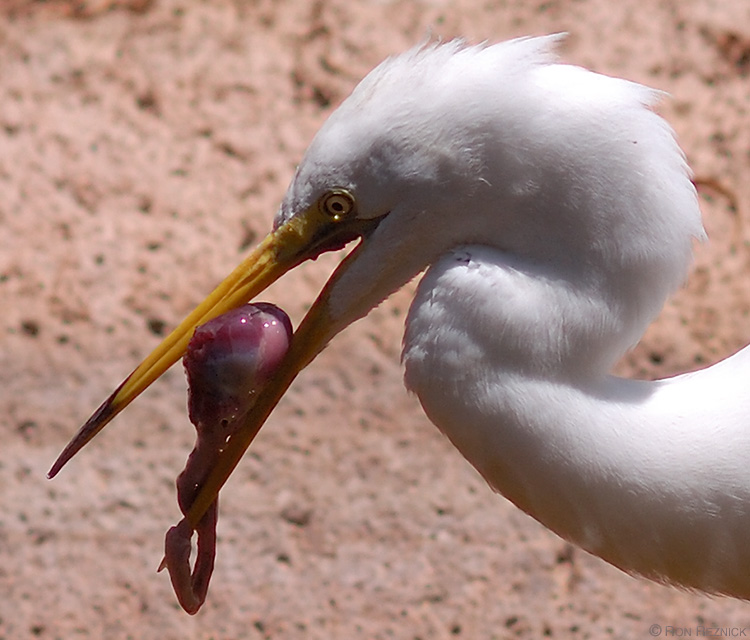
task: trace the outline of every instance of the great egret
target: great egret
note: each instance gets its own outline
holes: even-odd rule
[[[73,439],[50,471],[51,476],[125,406],[182,355],[194,326],[255,296],[286,271],[319,254],[360,239],[329,280],[295,334],[285,361],[225,450],[188,514],[194,527],[289,384],[334,335],[426,269],[407,318],[403,350],[406,382],[430,418],[495,489],[556,533],[627,572],[697,590],[750,599],[750,395],[747,388],[750,354],[747,349],[706,370],[655,382],[625,380],[608,375],[612,364],[634,343],[687,273],[694,239],[704,237],[696,195],[686,163],[669,126],[650,109],[658,94],[642,86],[557,62],[554,50],[558,36],[514,40],[491,46],[468,46],[460,42],[424,45],[385,61],[366,77],[320,129],[299,166],[267,238],[112,394]]]

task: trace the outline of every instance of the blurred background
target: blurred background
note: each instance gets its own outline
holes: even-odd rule
[[[167,528],[180,519],[173,483],[193,445],[194,431],[186,416],[185,381],[179,365],[150,390],[50,482],[44,474],[74,431],[159,340],[265,235],[296,164],[317,128],[363,76],[382,59],[428,39],[462,37],[473,43],[563,31],[569,33],[560,54],[567,61],[653,86],[668,93],[658,110],[672,123],[695,174],[710,241],[697,249],[692,276],[617,373],[651,379],[706,366],[749,341],[750,181],[750,5],[744,0],[233,0],[3,0],[0,4],[0,601],[0,639],[33,638],[347,638],[648,638],[655,629],[750,628],[750,607],[743,602],[692,595],[632,578],[568,545],[493,493],[425,417],[401,384],[400,341],[411,290],[401,292],[340,336],[292,386],[222,493],[217,564],[207,602],[197,617],[189,617],[178,607],[166,574],[156,574]],[[295,271],[267,295],[298,322],[341,256],[330,255]]]

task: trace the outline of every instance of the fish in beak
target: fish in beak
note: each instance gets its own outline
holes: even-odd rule
[[[140,394],[183,356],[196,327],[253,299],[288,271],[309,259],[314,259],[324,252],[340,249],[358,238],[364,239],[377,226],[379,219],[358,219],[354,197],[346,189],[333,189],[324,194],[309,208],[296,214],[273,230],[249,256],[202,302],[182,322],[124,381],[104,402],[78,431],[56,460],[48,473],[49,478],[56,476],[65,464]],[[341,263],[327,283],[294,334],[287,354],[272,379],[264,386],[251,411],[230,439],[186,516],[190,525],[194,527],[214,500],[271,412],[299,372],[308,365],[342,327],[335,324],[329,309],[329,294],[333,285],[352,263],[362,246],[361,241]]]

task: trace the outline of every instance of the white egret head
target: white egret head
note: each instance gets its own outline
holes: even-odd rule
[[[667,124],[649,109],[657,94],[638,85],[555,62],[554,48],[560,38],[554,36],[473,47],[457,42],[424,45],[385,61],[368,75],[322,127],[299,166],[275,220],[273,232],[112,394],[73,439],[50,471],[51,476],[117,414],[182,355],[195,326],[258,295],[273,281],[304,261],[357,239],[361,240],[335,272],[295,334],[289,353],[274,383],[267,386],[244,426],[231,438],[220,463],[196,501],[190,517],[196,523],[290,383],[338,331],[361,316],[444,254],[464,245],[483,245],[496,250],[531,277],[553,283],[554,299],[546,300],[544,322],[535,314],[534,299],[517,296],[504,309],[502,297],[497,302],[499,318],[505,314],[506,344],[537,344],[531,359],[603,370],[639,337],[666,297],[683,279],[690,260],[692,237],[703,237],[700,217],[685,161]]]
[[[461,245],[489,245],[538,268],[541,275],[598,290],[608,289],[609,316],[590,314],[590,322],[601,324],[595,350],[608,365],[637,340],[669,294],[682,282],[691,259],[691,239],[704,237],[696,197],[685,161],[668,125],[649,108],[659,96],[643,86],[555,62],[554,50],[560,36],[516,40],[492,46],[470,47],[456,41],[441,45],[426,45],[385,61],[365,78],[320,129],[299,166],[274,222],[277,228],[306,212],[329,193],[341,190],[353,202],[353,218],[375,221],[358,255],[329,292],[334,331],[361,316],[448,250]],[[582,327],[590,341],[592,327]]]

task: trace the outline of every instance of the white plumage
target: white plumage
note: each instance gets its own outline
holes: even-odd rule
[[[553,62],[554,37],[518,40],[490,47],[465,47],[459,43],[423,47],[384,63],[365,80],[321,129],[304,159],[278,217],[279,223],[305,207],[333,184],[351,190],[363,218],[387,215],[365,242],[360,256],[330,291],[335,327],[349,323],[428,266],[408,316],[403,353],[407,386],[417,394],[427,414],[495,489],[558,534],[625,570],[688,587],[750,597],[750,428],[750,400],[741,372],[749,356],[743,354],[703,372],[656,383],[622,380],[607,375],[612,365],[634,343],[687,273],[693,238],[704,238],[697,201],[685,162],[668,125],[648,108],[659,95],[642,86]]]
[[[277,226],[312,204],[328,187],[344,187],[356,197],[359,218],[385,217],[363,248],[363,253],[332,293],[333,314],[352,319],[354,294],[363,298],[355,313],[358,317],[454,246],[478,244],[492,246],[531,268],[535,275],[551,278],[552,291],[566,283],[578,290],[593,288],[589,307],[579,295],[571,310],[602,326],[583,326],[572,317],[546,325],[545,332],[556,334],[554,324],[566,333],[558,340],[579,347],[580,337],[607,367],[640,338],[644,327],[662,307],[665,297],[683,281],[691,254],[691,238],[704,237],[696,198],[683,157],[667,124],[647,108],[657,93],[638,85],[556,63],[550,50],[559,37],[516,40],[490,47],[465,47],[459,42],[419,48],[383,63],[365,79],[321,128],[303,159],[275,221]]]
[[[613,364],[638,340],[667,297],[686,277],[693,241],[705,237],[688,167],[668,125],[650,109],[659,94],[641,86],[555,62],[555,35],[471,48],[459,42],[422,46],[386,61],[369,74],[320,130],[299,166],[267,239],[165,342],[98,411],[53,467],[53,473],[177,357],[194,325],[259,293],[272,281],[301,262],[361,236],[361,242],[335,272],[299,328],[274,389],[266,390],[248,424],[228,442],[226,455],[200,495],[189,517],[196,523],[290,383],[335,334],[426,269],[407,318],[403,352],[406,385],[417,394],[427,414],[494,488],[555,532],[626,571],[684,587],[750,599],[750,400],[745,381],[750,368],[748,349],[706,370],[656,382],[623,380],[608,375]]]

